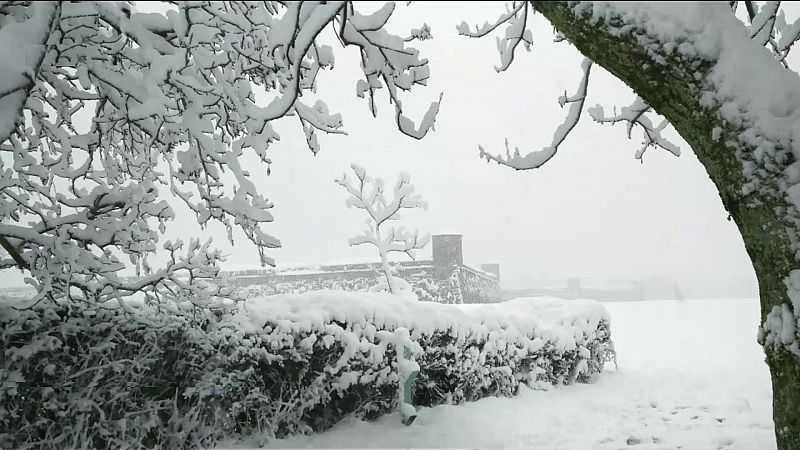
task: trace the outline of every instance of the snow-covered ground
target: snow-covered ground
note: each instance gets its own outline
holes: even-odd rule
[[[615,370],[613,365],[593,384],[570,386],[549,391],[524,390],[516,398],[489,398],[466,404],[422,409],[416,422],[410,427],[403,427],[397,414],[386,416],[373,423],[347,421],[324,433],[269,442],[265,446],[273,448],[407,448],[454,447],[572,449],[608,448],[711,449],[775,449],[771,413],[771,391],[768,371],[755,338],[758,313],[757,299],[605,303],[612,317],[612,333],[617,347],[619,368]],[[243,446],[258,446],[258,442],[247,442]]]

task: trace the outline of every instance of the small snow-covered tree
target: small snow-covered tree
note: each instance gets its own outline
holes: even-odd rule
[[[403,253],[414,259],[414,251],[424,248],[431,236],[408,231],[401,226],[393,226],[393,222],[400,220],[400,212],[404,209],[427,208],[427,204],[418,194],[414,194],[414,188],[410,181],[409,175],[405,173],[400,174],[393,190],[391,199],[387,199],[384,182],[381,178],[374,179],[367,174],[365,169],[353,163],[351,167],[356,179],[349,178],[346,173],[335,182],[348,191],[347,206],[363,210],[369,216],[366,220],[367,229],[348,240],[351,246],[368,244],[374,246],[379,253],[386,289],[394,295],[398,295],[407,288],[405,281],[396,276],[390,262],[390,254]]]
[[[273,123],[285,118],[300,124],[311,152],[320,150],[317,133],[342,133],[342,119],[314,96],[319,72],[334,65],[332,48],[317,41],[325,28],[343,45],[360,49],[364,77],[356,82],[358,96],[368,95],[370,112],[377,114],[375,99],[380,88],[387,92],[399,131],[421,139],[433,125],[439,102],[432,103],[419,126],[404,115],[400,93],[427,82],[429,67],[408,42],[430,37],[426,26],[407,37],[393,35],[382,28],[395,10],[391,3],[370,14],[361,14],[350,2],[163,2],[162,13],[139,13],[130,2],[50,2],[0,1],[0,248],[0,268],[18,268],[38,290],[36,300],[69,296],[101,304],[139,293],[157,301],[165,297],[204,305],[212,296],[225,294],[212,284],[221,255],[207,243],[164,242],[161,237],[176,215],[173,206],[184,204],[204,227],[212,220],[223,224],[232,243],[234,227],[238,227],[258,251],[262,264],[273,264],[266,251],[280,244],[263,227],[272,220],[271,204],[250,178],[254,170],[269,171],[269,148],[279,138]],[[134,282],[118,274],[132,265],[140,276]],[[155,254],[164,254],[167,264],[150,267]],[[243,163],[248,156],[261,161],[261,166]]]

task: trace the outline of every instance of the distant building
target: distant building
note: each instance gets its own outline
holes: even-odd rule
[[[432,259],[393,263],[398,276],[409,282],[420,300],[444,303],[486,303],[500,301],[500,269],[498,264],[484,264],[479,271],[463,264],[462,236],[457,234],[442,234],[432,236]],[[221,277],[230,284],[244,289],[248,296],[287,293],[300,293],[312,290],[331,289],[354,291],[366,291],[383,276],[380,263],[368,263],[336,264],[280,270],[272,269],[232,270],[221,272]]]

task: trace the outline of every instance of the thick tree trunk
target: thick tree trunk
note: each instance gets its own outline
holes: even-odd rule
[[[745,182],[741,161],[752,149],[730,147],[742,130],[723,122],[715,110],[703,107],[699,102],[702,85],[694,76],[697,71],[709,71],[714,62],[702,61],[699,67],[689,65],[696,62],[665,54],[668,65],[657,64],[629,33],[616,37],[607,30],[621,24],[593,22],[576,16],[566,2],[534,2],[534,8],[541,13],[585,55],[624,82],[659,113],[666,117],[692,148],[718,190],[723,204],[738,227],[758,278],[761,303],[761,324],[775,305],[791,304],[784,281],[797,263],[786,231],[788,225],[775,209],[790,207],[783,198],[759,196],[756,192],[744,196],[741,189]],[[773,411],[778,449],[800,449],[800,359],[782,347],[765,347],[773,385]],[[715,128],[723,130],[721,138],[713,139]]]

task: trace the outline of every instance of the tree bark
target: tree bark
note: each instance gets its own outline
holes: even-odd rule
[[[541,13],[584,55],[603,67],[630,87],[646,102],[667,119],[692,148],[717,189],[724,206],[738,227],[758,278],[761,307],[761,324],[775,305],[791,304],[784,281],[791,270],[798,266],[787,232],[788,222],[777,213],[775,208],[790,208],[783,198],[762,196],[755,192],[745,195],[741,191],[745,181],[741,157],[753,151],[738,143],[737,137],[742,130],[723,121],[715,108],[704,107],[699,103],[701,89],[710,87],[695,78],[696,71],[708,72],[715,62],[684,59],[676,55],[662,54],[668,62],[665,66],[655,62],[633,36],[637,30],[618,36],[611,34],[608,28],[623,24],[590,21],[586,15],[578,17],[566,2],[534,2],[534,8]],[[766,358],[771,374],[773,389],[773,416],[778,449],[800,449],[800,358],[782,347],[765,347]],[[713,139],[715,128],[723,130],[720,139]],[[730,147],[733,141],[740,147]],[[778,183],[777,177],[770,180]]]

